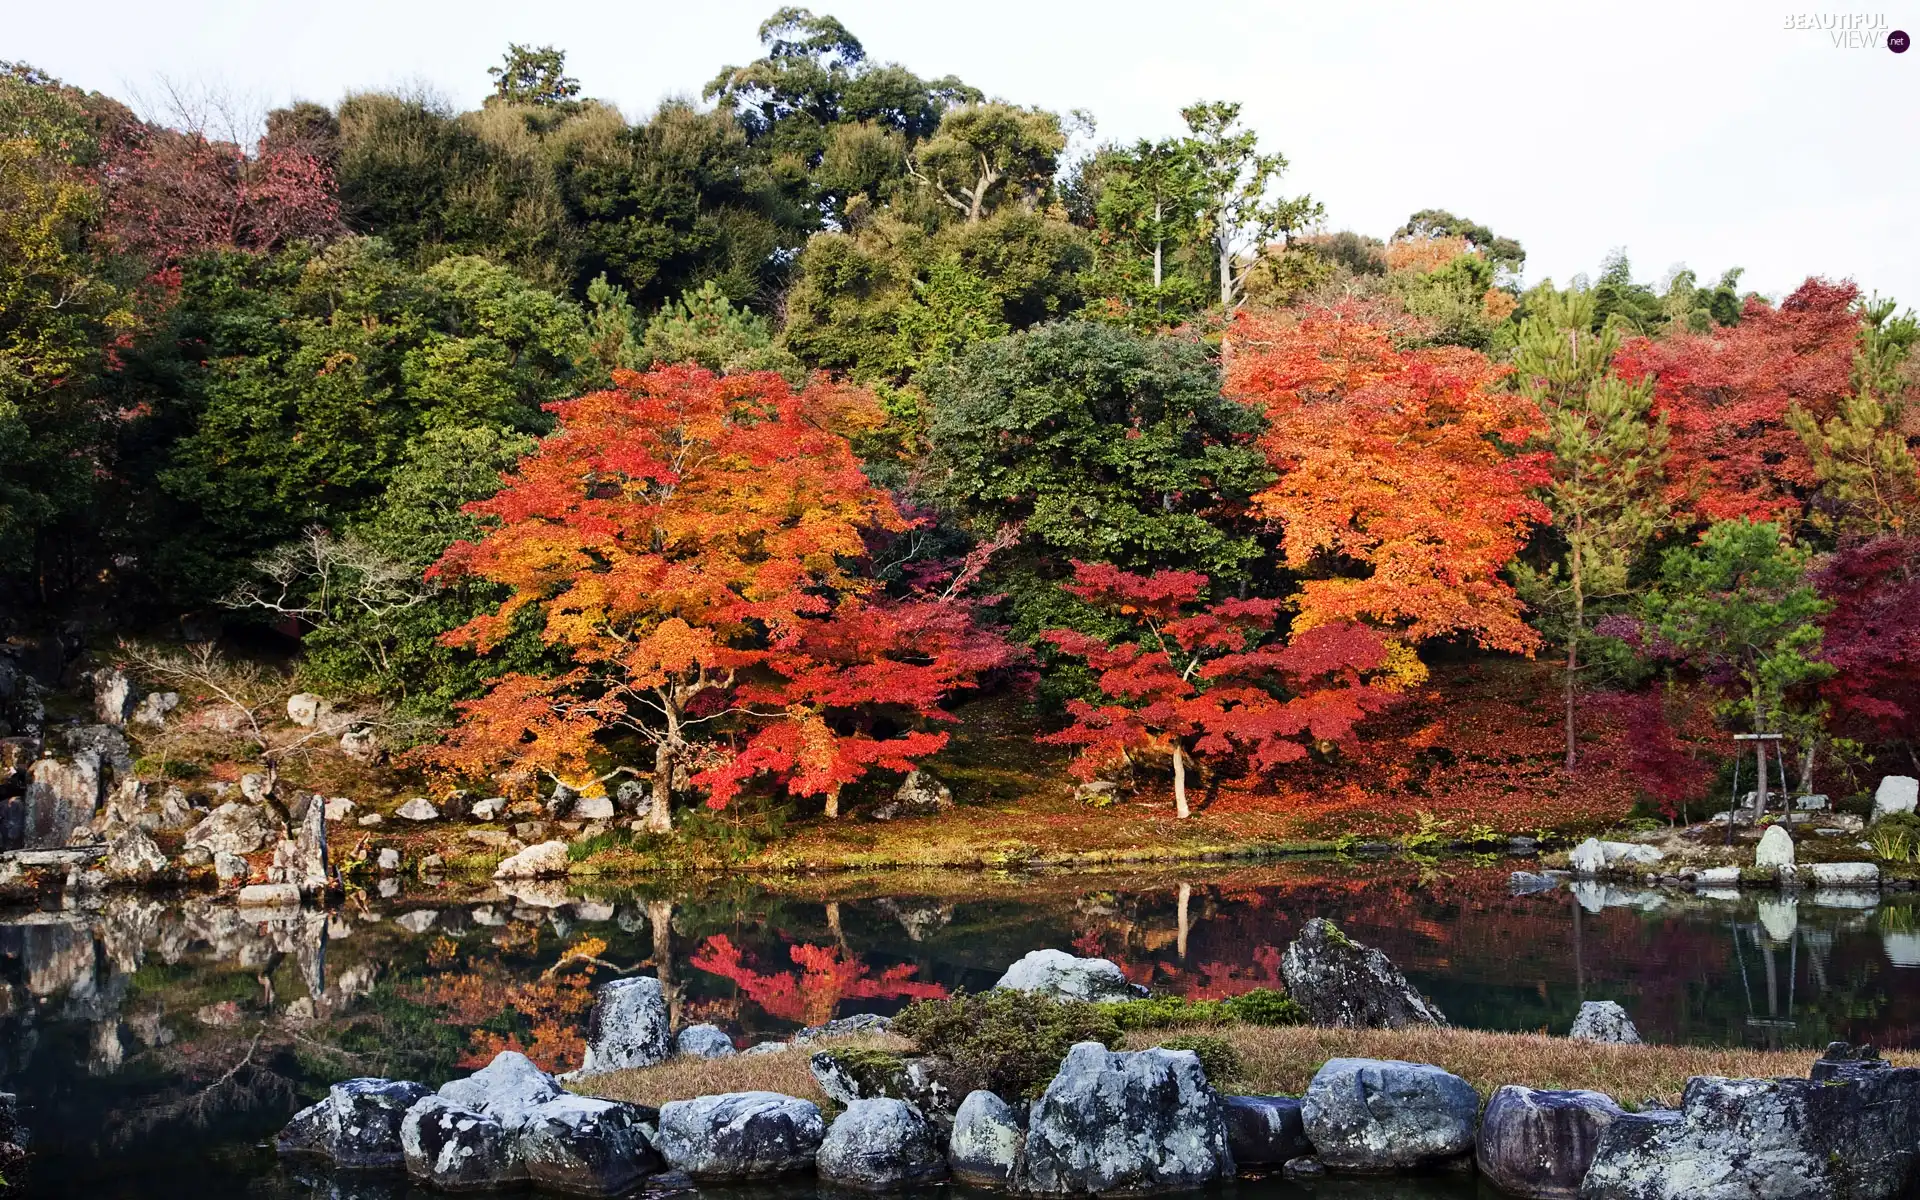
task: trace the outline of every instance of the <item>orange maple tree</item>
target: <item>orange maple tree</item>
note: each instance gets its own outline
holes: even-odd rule
[[[1852,390],[1851,377],[1862,328],[1857,286],[1810,278],[1776,307],[1750,298],[1737,326],[1657,340],[1642,338],[1625,343],[1615,357],[1615,371],[1625,378],[1655,377],[1654,413],[1666,416],[1671,431],[1666,490],[1677,511],[1692,513],[1700,522],[1745,519],[1794,525],[1819,481],[1805,445],[1787,419],[1796,406],[1820,422],[1833,417]]]
[[[571,665],[551,676],[516,673],[500,678],[426,758],[444,772],[474,776],[502,767],[525,783],[543,774],[579,787],[640,771],[622,759],[622,740],[652,748],[650,828],[665,831],[676,766],[720,808],[755,774],[768,772],[794,794],[825,795],[832,816],[842,787],[876,766],[903,771],[945,744],[946,734],[918,726],[947,718],[940,702],[1012,656],[1005,644],[976,627],[969,603],[952,589],[892,600],[861,572],[868,535],[907,527],[888,494],[868,483],[839,428],[873,403],[865,394],[819,381],[797,391],[775,372],[719,376],[692,365],[616,373],[614,388],[553,405],[559,427],[510,474],[498,495],[469,507],[488,527],[482,539],[453,545],[432,573],[487,579],[511,589],[504,604],[447,635],[448,643],[491,652],[525,609],[541,614],[546,642],[565,651]]]
[[[1336,620],[1299,631],[1284,646],[1268,641],[1285,602],[1265,599],[1208,599],[1205,574],[1164,570],[1145,577],[1105,564],[1074,563],[1075,581],[1062,587],[1091,604],[1134,621],[1137,637],[1111,644],[1077,630],[1055,629],[1043,635],[1064,653],[1084,660],[1097,674],[1102,703],[1075,698],[1067,705],[1072,724],[1040,740],[1080,747],[1075,773],[1088,779],[1143,750],[1170,755],[1177,816],[1189,816],[1185,768],[1188,756],[1217,757],[1241,752],[1256,771],[1306,758],[1308,745],[1350,742],[1357,722],[1393,702],[1393,692],[1368,681],[1388,664],[1386,645],[1375,631],[1351,621]]]
[[[1514,451],[1538,426],[1538,414],[1524,399],[1496,386],[1503,373],[1482,355],[1460,347],[1400,349],[1391,330],[1348,306],[1294,313],[1241,314],[1230,332],[1229,394],[1264,411],[1269,424],[1260,442],[1279,478],[1253,500],[1257,512],[1278,524],[1285,565],[1301,574],[1295,631],[1339,621],[1364,623],[1386,634],[1396,673],[1407,684],[1425,677],[1412,648],[1428,638],[1462,634],[1489,648],[1530,653],[1539,637],[1522,619],[1522,604],[1500,572],[1519,550],[1530,528],[1549,517],[1530,491],[1544,479],[1542,458]]]

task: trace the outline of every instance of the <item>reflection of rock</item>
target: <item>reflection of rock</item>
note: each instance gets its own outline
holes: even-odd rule
[[[413,934],[421,934],[433,926],[439,914],[435,909],[417,909],[394,918],[395,924]]]
[[[1797,900],[1792,897],[1761,897],[1757,903],[1758,920],[1768,937],[1777,943],[1785,943],[1791,940],[1798,925]]]
[[[502,893],[523,905],[537,909],[552,910],[563,908],[570,902],[564,881],[555,879],[499,880],[498,885]]]
[[[955,907],[950,903],[914,902],[879,899],[874,906],[897,921],[913,942],[923,941],[929,934],[947,926],[953,918]]]
[[[1894,966],[1906,968],[1920,967],[1920,933],[1904,932],[1884,932],[1881,936],[1884,950],[1889,960]]]

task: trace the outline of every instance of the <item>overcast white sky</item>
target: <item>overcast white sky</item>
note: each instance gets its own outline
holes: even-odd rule
[[[1920,52],[1837,47],[1831,32],[1785,29],[1788,14],[1860,14],[1920,34],[1920,0],[1899,0],[1906,7],[1804,8],[1773,3],[1496,3],[1299,3],[977,0],[964,4],[820,0],[813,7],[840,17],[876,59],[898,61],[928,77],[954,72],[994,96],[1055,109],[1090,109],[1104,138],[1173,134],[1179,107],[1198,98],[1239,100],[1267,146],[1291,158],[1290,186],[1324,200],[1330,225],[1386,236],[1416,208],[1445,207],[1521,240],[1529,252],[1527,280],[1595,272],[1610,248],[1625,247],[1640,278],[1658,279],[1683,262],[1708,280],[1730,265],[1747,267],[1744,285],[1779,296],[1813,273],[1846,278],[1920,307],[1920,242],[1911,229],[1920,192]],[[477,104],[507,41],[559,45],[588,92],[639,116],[667,95],[695,96],[720,67],[757,57],[756,28],[779,0],[576,0],[566,3],[489,0],[97,0],[80,8],[37,0],[0,0],[0,58],[24,59],[85,88],[151,94],[162,77],[192,84],[218,83],[264,107],[298,97],[330,102],[353,90],[423,82],[464,107]]]

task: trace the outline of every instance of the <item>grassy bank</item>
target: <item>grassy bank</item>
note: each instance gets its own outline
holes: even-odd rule
[[[1651,1045],[1602,1045],[1537,1034],[1497,1033],[1455,1029],[1379,1030],[1234,1025],[1176,1028],[1129,1034],[1124,1048],[1143,1048],[1185,1033],[1202,1033],[1228,1041],[1240,1055],[1245,1073],[1231,1090],[1244,1094],[1299,1095],[1322,1064],[1334,1057],[1384,1058],[1434,1064],[1467,1079],[1485,1096],[1506,1083],[1548,1089],[1588,1089],[1603,1092],[1630,1106],[1677,1103],[1687,1079],[1697,1074],[1736,1077],[1804,1076],[1821,1051]],[[582,1087],[591,1094],[656,1106],[669,1100],[737,1090],[771,1090],[827,1104],[808,1068],[809,1048],[780,1053],[702,1061],[677,1060],[655,1067],[600,1076]],[[818,1048],[865,1047],[907,1049],[901,1038],[867,1038],[819,1044]],[[1892,1052],[1886,1056],[1898,1066],[1920,1065],[1920,1052]]]

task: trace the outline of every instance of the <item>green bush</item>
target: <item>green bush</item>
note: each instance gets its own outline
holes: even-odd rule
[[[1039,1095],[1053,1078],[1068,1050],[1078,1042],[1096,1041],[1111,1048],[1119,1043],[1124,1033],[1104,1005],[1059,1001],[1045,996],[1008,989],[997,989],[978,994],[957,993],[948,999],[915,1001],[894,1018],[891,1031],[914,1042],[922,1052],[939,1055],[952,1062],[955,1095],[984,1088],[1011,1100]]]
[[[1247,1024],[1265,1026],[1301,1025],[1306,1022],[1306,1014],[1299,1004],[1275,989],[1259,988],[1220,1002],[1231,1018]]]
[[[1279,991],[1262,988],[1222,1000],[1193,1000],[1175,996],[1159,996],[1127,1001],[1105,1002],[1099,1005],[1123,1031],[1141,1031],[1195,1024],[1220,1024],[1236,1022],[1267,1026],[1299,1024],[1305,1022],[1305,1013],[1296,1003]]]
[[[1237,1050],[1223,1039],[1207,1035],[1189,1034],[1169,1038],[1155,1044],[1168,1050],[1185,1050],[1194,1052],[1199,1059],[1209,1082],[1217,1088],[1226,1088],[1238,1082],[1244,1075],[1244,1065]]]

